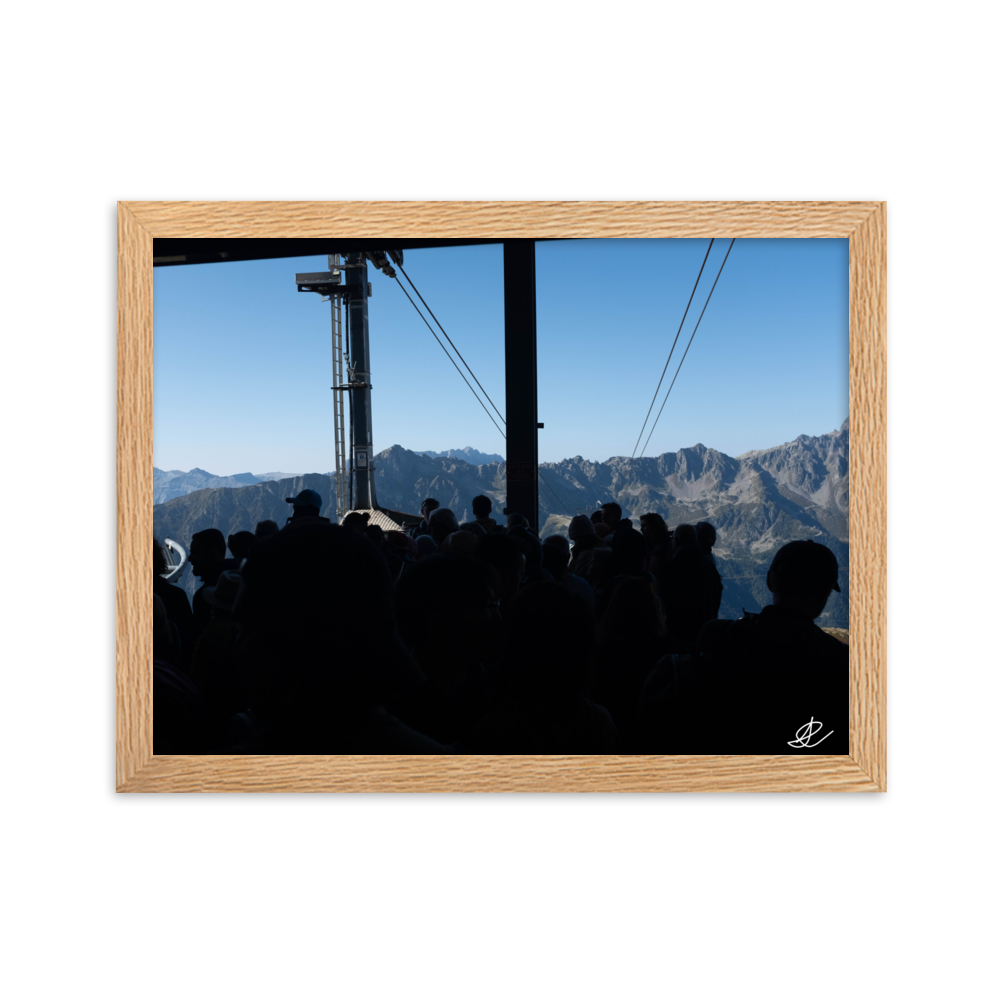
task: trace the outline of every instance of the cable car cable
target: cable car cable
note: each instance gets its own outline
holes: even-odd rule
[[[735,242],[733,238],[701,312],[692,334],[664,400],[660,410],[644,446],[640,458],[647,448],[661,414],[689,350],[701,321],[729,255]]]
[[[503,423],[506,424],[505,419],[490,398],[470,367],[449,337],[441,324],[401,265],[397,265],[400,271],[404,276],[445,337],[463,363],[478,386]]]
[[[436,317],[415,285],[406,273],[402,266],[397,264],[397,266],[439,328],[465,366],[474,380],[502,421],[506,423],[505,419],[492,401],[468,364],[446,332]],[[470,384],[449,354],[423,315],[397,277],[395,280],[430,330],[446,355],[462,376],[468,386],[477,400],[484,409],[487,414],[492,420],[492,416],[477,395]],[[566,511],[567,515],[572,516],[572,515],[565,503],[552,487],[544,476],[539,468],[538,470],[539,476],[561,507]],[[500,430],[494,419],[494,425]],[[506,436],[500,431],[505,440]]]
[[[682,328],[698,285],[710,252],[714,243],[715,238],[711,239],[695,283],[672,346],[645,419],[627,468],[626,473],[630,470],[632,462],[651,412],[674,351]]]
[[[570,517],[573,516],[564,502],[547,481],[541,471],[541,467],[539,465],[538,472],[539,476],[559,503]]]
[[[406,291],[397,277],[396,280],[402,290],[417,312],[439,344],[446,355],[463,378],[467,385],[473,393],[474,396],[483,408],[486,413],[500,432],[505,441],[507,437],[493,419],[492,415],[479,398],[466,378],[456,363],[435,333],[433,329],[420,311],[416,304]],[[539,468],[539,475],[542,480],[553,496],[562,508],[566,511],[567,515],[572,516],[567,506],[547,481]],[[414,289],[414,291],[432,316],[433,318],[433,313],[427,305],[425,301],[404,271],[402,272]],[[466,366],[473,378],[480,387],[489,400],[489,398],[485,391],[480,384],[469,366],[464,362],[464,358],[462,358],[463,363],[467,365]],[[453,343],[447,335],[442,326],[441,328],[442,332],[455,350],[461,359],[461,357],[460,353]],[[502,414],[501,416],[497,410],[498,416],[503,420]],[[400,266],[400,271],[404,270]],[[436,317],[434,317],[436,322],[437,322]],[[437,324],[440,328],[440,323]],[[492,400],[490,400],[492,406]],[[495,404],[494,409],[496,410]]]
[[[504,440],[506,440],[506,436],[494,419],[460,369],[426,319],[420,311],[416,304],[406,291],[397,277],[396,280],[402,290],[434,337],[448,358],[452,363],[488,416],[497,428]]]

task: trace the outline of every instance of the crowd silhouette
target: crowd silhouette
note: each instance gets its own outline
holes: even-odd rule
[[[592,516],[574,516],[567,537],[539,538],[522,515],[511,514],[499,525],[487,496],[473,499],[474,520],[459,525],[454,512],[430,497],[421,505],[421,522],[410,534],[384,530],[356,511],[337,524],[319,516],[323,499],[309,489],[289,500],[293,513],[283,528],[268,520],[227,537],[212,527],[190,538],[190,571],[202,581],[193,598],[163,579],[167,562],[154,540],[154,753],[161,754],[840,754],[848,753],[848,646],[815,625],[832,590],[839,590],[837,559],[827,547],[812,541],[793,541],[777,551],[766,577],[773,604],[735,621],[718,618],[724,584],[712,554],[717,532],[706,522],[669,527],[658,512],[642,514],[638,531],[611,500]]]

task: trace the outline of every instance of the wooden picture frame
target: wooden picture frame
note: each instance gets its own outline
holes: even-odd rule
[[[696,202],[674,203],[630,202],[120,202],[118,207],[117,520],[117,729],[116,784],[118,791],[602,791],[884,791],[886,787],[886,205],[879,202]],[[329,238],[331,234],[344,238],[609,238],[845,238],[849,239],[850,305],[850,753],[844,756],[156,756],[152,752],[152,603],[149,599],[152,564],[152,292],[153,238]]]

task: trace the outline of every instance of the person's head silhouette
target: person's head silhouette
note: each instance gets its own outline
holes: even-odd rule
[[[293,504],[293,511],[292,518],[298,519],[305,517],[319,517],[323,501],[319,493],[311,489],[301,490],[297,496],[286,498],[286,503]]]
[[[812,540],[798,540],[789,543],[779,549],[772,561],[766,580],[768,588],[773,594],[773,606],[799,612],[814,620],[822,613],[832,591],[841,592],[838,580],[839,568],[836,556],[827,546]]]

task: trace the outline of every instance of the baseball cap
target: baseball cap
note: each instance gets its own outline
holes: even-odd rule
[[[838,581],[839,566],[835,554],[826,546],[811,540],[797,540],[784,545],[774,556],[770,569],[783,583],[799,585],[813,583],[831,587],[835,591],[840,592]]]
[[[301,491],[295,498],[286,498],[286,503],[290,503],[294,506],[312,506],[318,508],[322,508],[322,499],[318,493],[313,490],[308,489]]]

